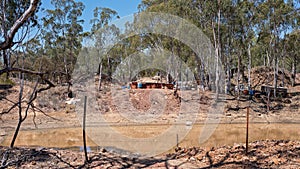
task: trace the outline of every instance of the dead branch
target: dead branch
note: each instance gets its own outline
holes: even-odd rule
[[[33,104],[31,105],[34,109],[35,110],[39,110],[39,112],[46,116],[47,117],[48,117],[54,120],[61,121],[63,120],[61,120],[56,118],[49,115],[45,112],[34,105]]]
[[[9,168],[11,166],[18,166],[25,161],[33,157],[38,156],[38,155],[43,153],[43,151],[38,151],[32,150],[34,151],[28,151],[24,153],[26,154],[21,154],[23,155],[17,157],[17,158],[8,159],[8,155],[13,152],[14,149],[9,149],[4,153],[8,154],[6,156],[6,160],[4,159],[1,164],[0,169]]]
[[[14,67],[16,68],[10,67],[6,67],[8,68],[3,68],[5,69],[0,70],[0,75],[4,74],[2,73],[16,72],[25,73],[37,75],[41,76],[47,73],[33,71],[21,68],[18,68]]]
[[[5,167],[3,166],[7,163],[9,152],[9,150],[6,150],[3,154],[2,161],[1,159],[1,164],[0,168],[4,167],[3,168]]]
[[[4,74],[2,73],[17,72],[24,73],[40,76],[41,79],[46,82],[49,86],[47,88],[43,88],[38,90],[39,91],[38,93],[43,91],[46,90],[50,89],[51,87],[55,87],[55,86],[52,82],[45,78],[43,77],[48,73],[42,72],[33,71],[26,69],[20,68],[16,68],[8,67],[6,68],[5,68],[1,70],[0,71],[0,75]]]
[[[36,99],[37,95],[36,91],[37,89],[39,78],[38,80],[37,78],[36,83],[34,87],[33,91],[27,104],[27,107],[25,111],[25,115],[22,120],[22,122],[27,118],[28,112],[29,109],[33,101]]]

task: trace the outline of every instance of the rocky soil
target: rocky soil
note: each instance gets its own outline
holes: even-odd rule
[[[24,147],[10,149],[5,147],[0,147],[0,159],[1,161],[0,168],[83,168],[166,168],[237,168],[276,168],[295,169],[300,167],[300,141],[271,140],[267,140],[265,141],[256,141],[249,144],[248,154],[245,153],[245,145],[237,144],[230,146],[213,147],[208,149],[198,148],[200,147],[182,148],[178,147],[175,152],[154,157],[134,157],[116,154],[103,149],[98,152],[94,152],[88,153],[89,159],[88,163],[84,163],[84,153],[82,152],[49,148],[22,148]]]

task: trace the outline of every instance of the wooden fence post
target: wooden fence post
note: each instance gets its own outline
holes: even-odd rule
[[[86,108],[87,100],[87,96],[85,96],[84,99],[84,106],[83,121],[83,140],[84,146],[85,160],[85,164],[89,162],[87,153],[86,140],[85,126],[86,116]]]

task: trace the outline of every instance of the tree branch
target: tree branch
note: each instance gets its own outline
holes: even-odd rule
[[[15,72],[27,73],[29,74],[42,75],[46,73],[33,71],[27,69],[19,68],[8,67],[6,68],[5,68],[1,70],[0,71],[0,75],[4,74],[2,73]]]
[[[17,19],[13,26],[11,28],[8,35],[5,37],[5,41],[0,43],[0,50],[3,50],[11,48],[15,43],[13,41],[15,34],[18,32],[19,28],[23,26],[24,24],[28,19],[28,18],[32,16],[36,10],[40,1],[41,0],[30,0],[30,6],[28,8],[22,15],[19,19]]]
[[[1,70],[0,71],[0,75],[4,74],[2,73],[14,72],[18,72],[30,74],[37,75],[41,77],[41,79],[45,81],[49,86],[45,89],[39,89],[42,90],[38,92],[40,92],[48,89],[52,87],[55,87],[55,85],[50,81],[44,78],[43,75],[47,74],[48,73],[40,72],[33,71],[26,69],[20,68],[16,68],[9,67],[5,68]]]

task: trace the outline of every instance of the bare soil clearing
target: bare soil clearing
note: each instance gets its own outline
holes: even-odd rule
[[[133,122],[116,112],[117,109],[115,104],[111,98],[111,91],[102,91],[98,100],[98,106],[101,111],[101,116],[116,130],[128,136],[140,138],[150,137],[164,131],[164,130],[174,123],[178,115],[177,113],[180,106],[180,101],[173,95],[173,91],[169,90],[161,90],[166,93],[163,99],[166,100],[166,105],[163,113],[159,112],[155,120],[143,125]],[[31,129],[33,134],[40,129],[61,130],[73,128],[76,130],[81,127],[80,121],[75,111],[75,105],[69,105],[64,103],[66,87],[59,87],[50,90],[37,101],[36,104],[40,105],[44,102],[48,103],[41,109],[45,112],[48,112],[46,117],[43,113],[36,112],[36,114],[30,113],[27,119],[22,125],[22,130],[29,132]],[[265,105],[260,99],[254,98],[254,100],[251,104],[250,115],[250,123],[265,123],[267,127],[269,123],[276,123],[295,124],[300,123],[300,95],[295,96],[272,102],[272,106],[274,109],[268,112],[265,111]],[[247,100],[242,98],[238,105],[237,101],[234,98],[228,97],[225,102],[224,114],[222,114],[220,123],[231,124],[239,124],[243,128],[246,118],[246,107],[250,104]],[[128,90],[133,107],[141,111],[146,111],[150,109],[151,101],[149,98],[152,90]],[[17,116],[17,112],[1,115],[2,121],[0,131],[2,142],[6,138],[5,146],[8,143],[12,132],[16,126]],[[204,123],[207,117],[207,111],[213,100],[213,94],[208,92],[198,94],[200,107],[195,123],[200,125]],[[9,100],[17,99],[17,85],[14,88],[1,92],[6,94]],[[4,99],[0,101],[2,111],[9,108],[12,104],[8,101]],[[289,89],[294,92],[300,91],[300,86]],[[59,105],[58,109],[51,105],[55,102]],[[78,138],[81,134],[81,132],[75,132]],[[54,101],[50,99],[47,101],[51,96],[55,98]],[[35,115],[34,121],[32,120]]]
[[[96,151],[97,146],[92,140],[88,138],[88,146],[92,147],[95,151],[90,153],[92,160],[91,164],[83,166],[83,157],[81,152],[68,150],[59,150],[55,148],[18,148],[10,150],[6,147],[2,147],[0,151],[0,159],[5,158],[5,152],[10,151],[11,167],[35,168],[48,167],[54,168],[71,167],[97,167],[104,168],[113,166],[117,168],[132,167],[165,168],[169,167],[188,168],[214,167],[227,168],[299,168],[300,161],[299,156],[299,141],[275,141],[276,140],[299,140],[300,133],[300,95],[300,85],[289,89],[289,93],[295,93],[285,98],[273,100],[270,111],[266,111],[265,98],[254,98],[250,105],[250,141],[254,141],[250,146],[250,155],[245,157],[243,144],[236,145],[236,143],[243,143],[245,139],[245,132],[246,108],[249,104],[246,96],[242,96],[239,102],[231,95],[224,100],[225,106],[220,117],[220,123],[210,139],[199,145],[199,136],[208,116],[207,112],[214,101],[214,94],[209,92],[199,92],[197,103],[201,104],[194,125],[179,124],[192,129],[179,144],[180,150],[174,148],[165,154],[160,155],[154,158],[146,158],[142,157],[136,158],[129,156],[113,153],[113,151],[101,152]],[[65,104],[66,96],[66,87],[62,86],[48,91],[35,102],[47,116],[43,112],[30,113],[27,119],[22,125],[20,133],[16,142],[17,146],[57,147],[78,149],[82,144],[82,131],[79,118],[75,111],[75,105]],[[112,129],[126,136],[136,138],[149,138],[162,133],[175,123],[180,109],[180,103],[192,101],[195,97],[187,97],[177,98],[171,90],[161,90],[165,103],[164,112],[152,112],[154,120],[141,124],[133,121],[118,112],[116,103],[112,98],[111,90],[104,90],[95,95],[101,116]],[[127,90],[130,101],[134,108],[141,112],[151,111],[151,105],[155,104],[151,98],[151,90]],[[2,146],[9,146],[17,120],[17,114],[14,110],[12,113],[2,115],[0,126],[0,142]],[[17,99],[17,86],[7,90],[0,90],[0,110],[5,111],[12,105],[12,101]],[[95,127],[101,130],[101,124],[90,123],[88,127]],[[99,114],[92,116],[96,122]],[[256,141],[267,139],[274,139],[274,141]],[[204,147],[202,148],[190,148],[192,147]],[[27,90],[29,92],[30,84]]]

